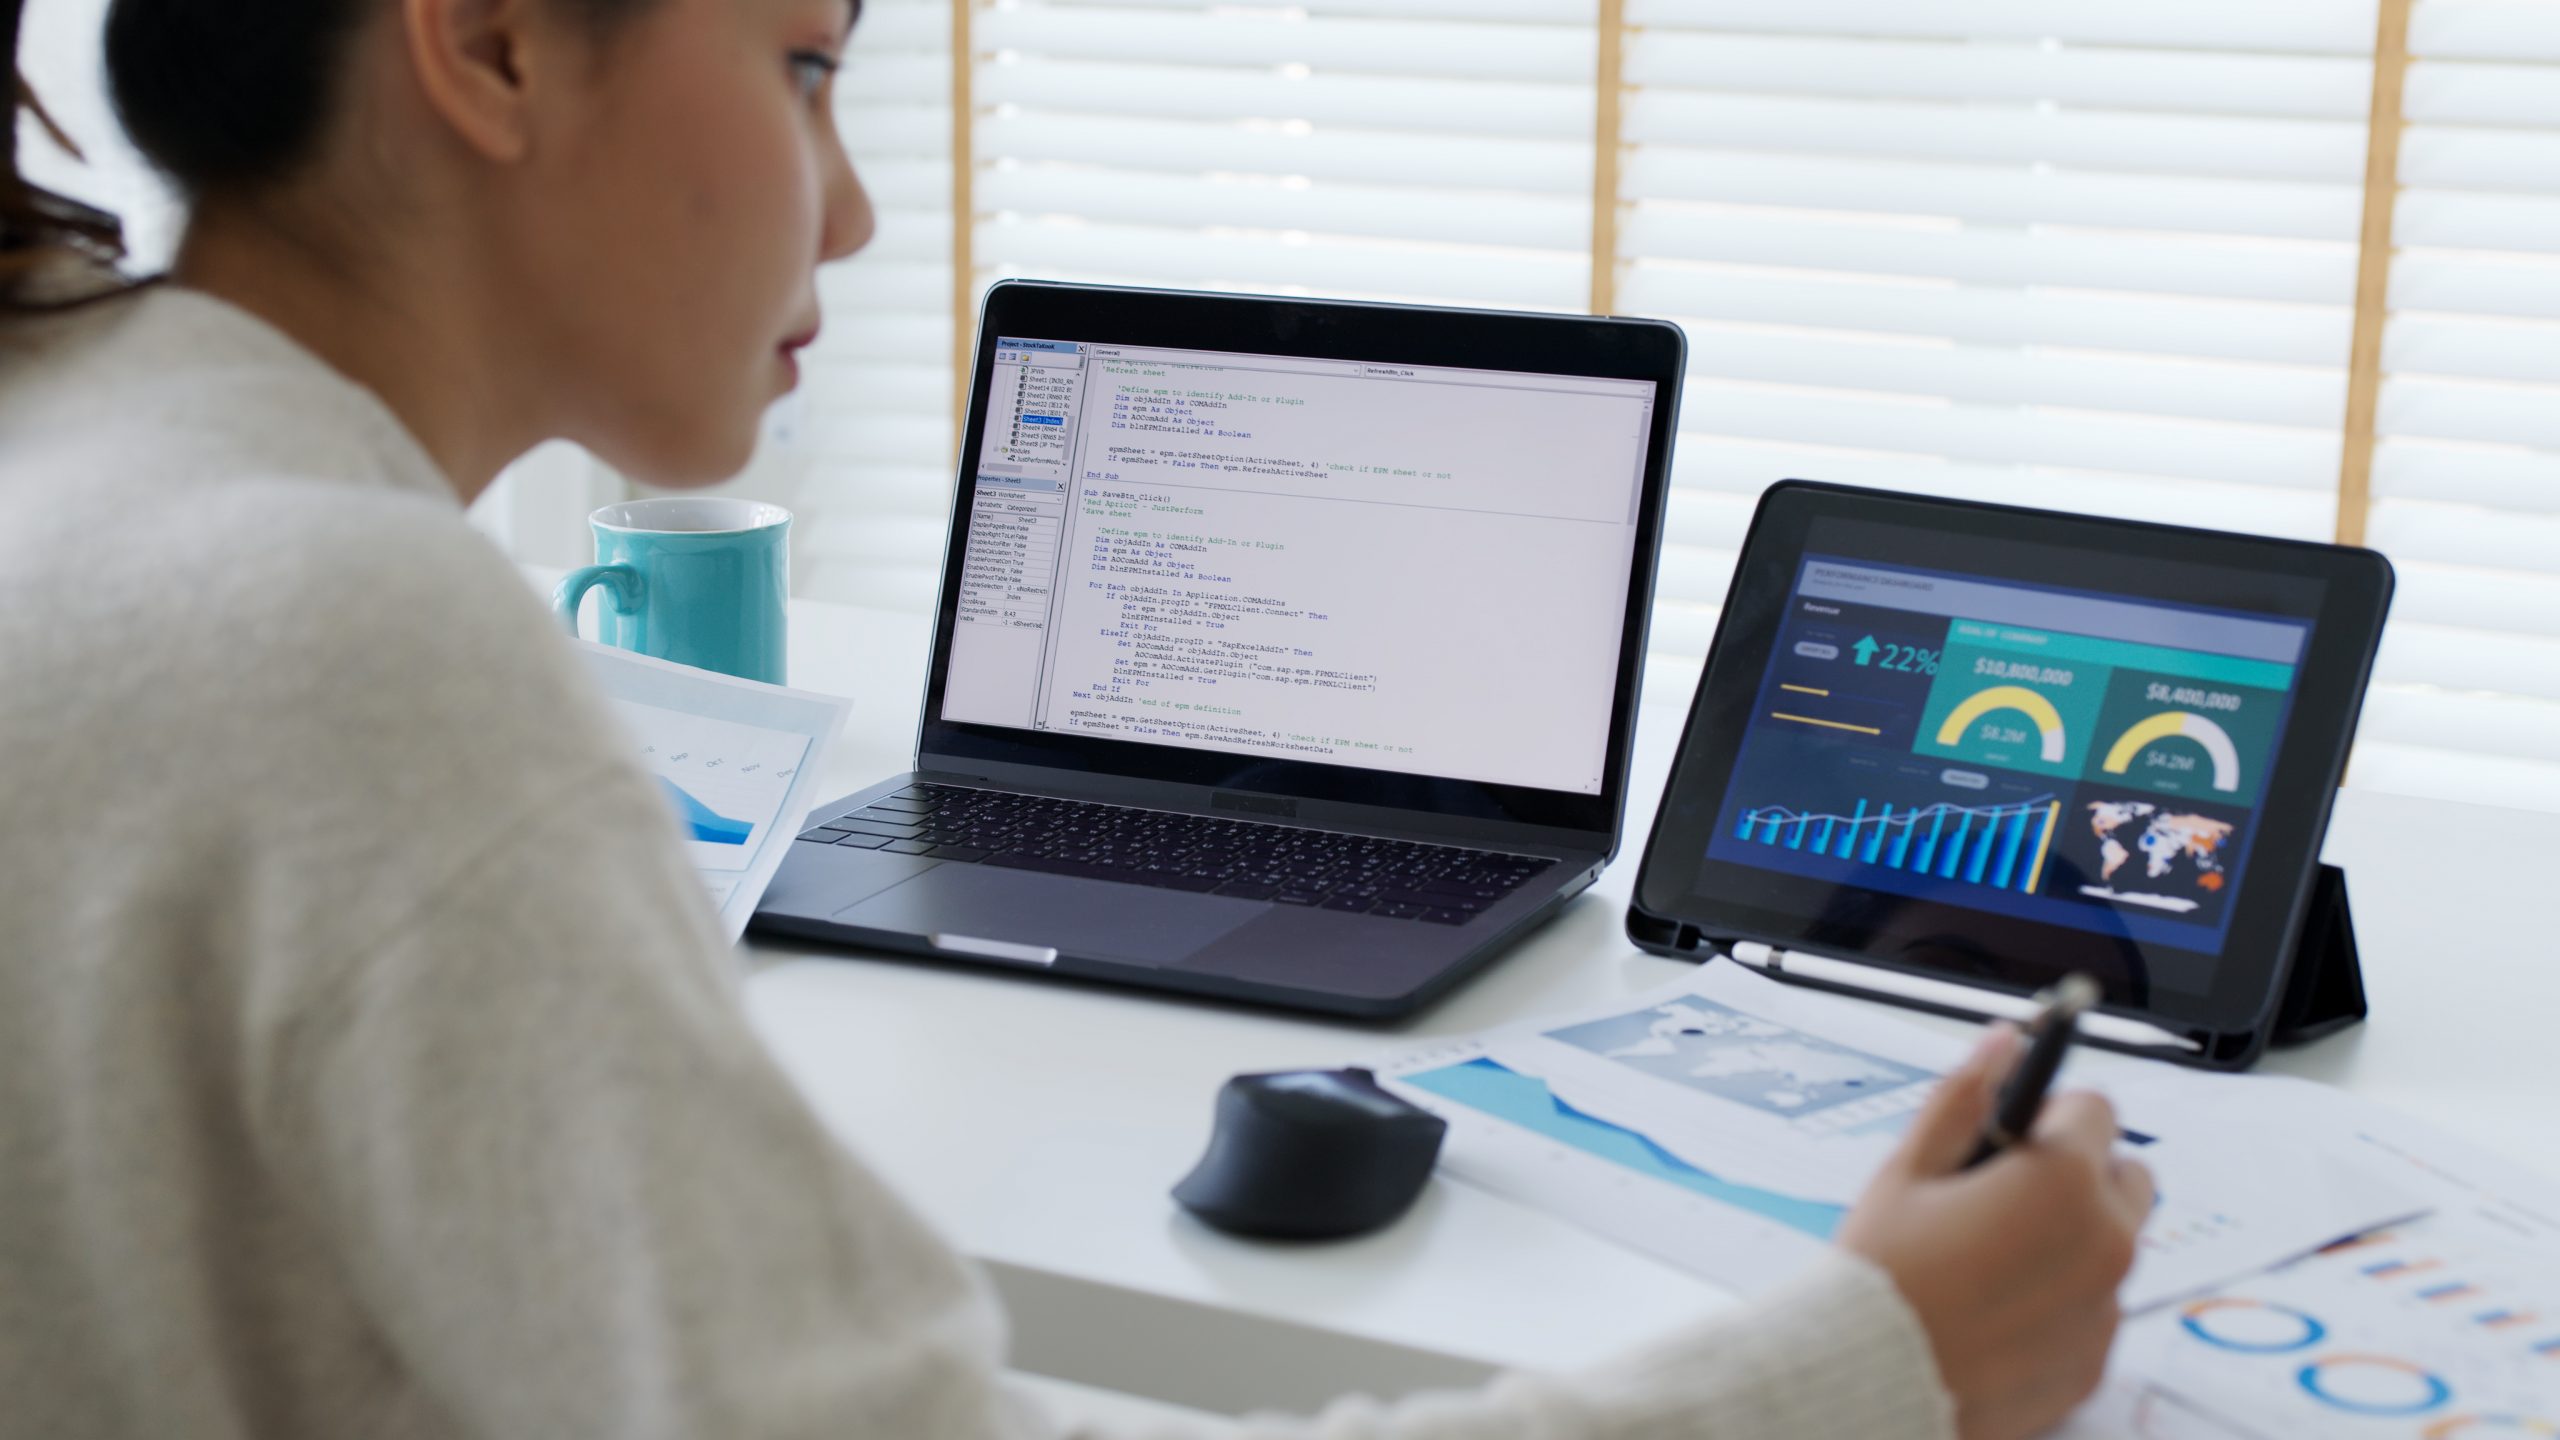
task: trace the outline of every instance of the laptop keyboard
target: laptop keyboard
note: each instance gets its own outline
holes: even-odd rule
[[[851,847],[1454,926],[1464,924],[1555,863],[1546,858],[971,788],[924,783],[813,827],[798,839]]]

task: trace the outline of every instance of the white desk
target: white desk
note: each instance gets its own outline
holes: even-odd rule
[[[1629,851],[1557,920],[1435,1009],[1394,1030],[1296,1018],[941,964],[838,956],[811,947],[757,943],[749,999],[757,1024],[832,1128],[995,1276],[1015,1314],[1017,1360],[1025,1369],[1211,1409],[1311,1406],[1353,1387],[1388,1394],[1477,1379],[1496,1366],[1591,1361],[1731,1302],[1712,1287],[1513,1203],[1443,1180],[1395,1227],[1362,1241],[1308,1248],[1237,1242],[1190,1221],[1165,1195],[1202,1148],[1215,1089],[1233,1072],[1357,1062],[1405,1043],[1640,991],[1682,972],[1628,945],[1619,929],[1637,857],[1689,695],[1654,696],[1639,724]],[[2338,805],[2329,854],[2349,870],[2375,1021],[2265,1066],[2342,1085],[2559,1174],[2560,976],[2534,912],[2560,847],[2560,817],[2349,791]],[[857,697],[855,719],[833,765],[844,793],[907,766],[923,678],[927,627],[916,618],[809,603],[793,607],[792,680],[801,686]]]

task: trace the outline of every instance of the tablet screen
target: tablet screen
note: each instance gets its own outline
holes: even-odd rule
[[[2394,585],[2387,561],[2344,547],[1789,481],[1770,487],[1755,515],[1639,877],[1631,932],[1682,953],[1739,940],[2022,994],[2079,971],[2103,985],[2108,1004],[2210,1043],[2209,1064],[2245,1063],[2262,1041],[2308,911],[2325,830]]]
[[[1941,570],[1816,549],[1802,555],[1707,854],[1713,859],[2217,956],[2248,874],[2252,842],[2313,626],[2306,620],[2137,594],[2027,582],[1992,566]]]

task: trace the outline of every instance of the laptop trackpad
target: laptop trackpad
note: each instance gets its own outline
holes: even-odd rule
[[[1262,902],[1071,878],[1006,868],[946,863],[834,914],[837,924],[924,937],[946,935],[1054,950],[1062,954],[1162,964],[1180,962],[1271,908]]]

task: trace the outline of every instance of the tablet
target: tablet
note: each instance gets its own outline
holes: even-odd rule
[[[2284,984],[2394,583],[2388,562],[2370,551],[1788,481],[1768,491],[1751,528],[1639,880],[1637,908],[1717,941],[1748,940],[2021,994],[2078,970],[2102,981],[2110,1008],[2201,1039],[2264,1030]]]

